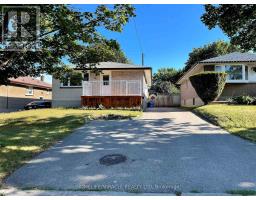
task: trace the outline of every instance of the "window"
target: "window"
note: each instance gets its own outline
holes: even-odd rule
[[[195,98],[193,98],[193,105],[195,105]]]
[[[227,77],[227,81],[232,81],[237,82],[241,81],[248,80],[248,67],[245,67],[247,66],[236,64],[238,65],[226,65],[220,66],[216,65],[215,67],[215,71],[218,72],[226,72],[228,74]]]
[[[83,81],[89,81],[89,73],[84,73]]]
[[[222,66],[215,66],[215,71],[218,72],[222,72]]]
[[[248,80],[248,66],[245,66],[245,80]]]
[[[79,72],[75,72],[67,74],[62,78],[61,82],[61,86],[64,87],[81,87],[82,85],[82,80],[83,78],[81,73]]]
[[[243,80],[243,72],[242,65],[228,65],[230,66],[225,66],[225,71],[228,75],[227,79],[230,80]]]
[[[25,95],[29,96],[33,96],[33,88],[34,87],[30,86],[26,89],[26,94]]]
[[[103,85],[109,85],[109,75],[103,75]]]
[[[65,77],[63,77],[62,82],[62,86],[69,86],[69,77],[66,73]]]

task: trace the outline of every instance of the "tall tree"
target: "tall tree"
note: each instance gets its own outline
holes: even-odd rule
[[[125,4],[127,5],[115,5],[110,8],[110,6],[100,5],[96,8],[95,12],[83,12],[77,11],[66,5],[40,5],[40,32],[39,39],[40,47],[39,51],[30,51],[26,49],[19,51],[6,51],[4,46],[0,46],[0,84],[5,84],[8,82],[8,78],[22,76],[38,76],[41,72],[52,74],[58,71],[63,71],[67,68],[63,62],[63,58],[65,58],[72,64],[85,68],[85,70],[94,66],[92,65],[85,65],[85,63],[96,63],[102,61],[113,61],[113,54],[114,54],[125,63],[127,61],[120,49],[118,43],[112,40],[109,41],[98,33],[98,27],[102,27],[108,30],[113,31],[121,32],[124,24],[128,22],[130,18],[135,16],[135,10],[133,6]],[[7,16],[1,16],[1,19],[5,19]],[[8,19],[6,23],[9,23]]]
[[[179,90],[176,85],[175,85],[180,76],[181,72],[180,70],[176,70],[175,68],[160,68],[153,76],[153,83],[151,89],[152,90],[155,92],[162,94],[174,94],[179,93]]]
[[[204,47],[195,48],[189,53],[189,57],[186,63],[183,71],[185,72],[189,70],[193,65],[200,61],[214,57],[226,54],[237,51],[241,51],[238,47],[227,42],[220,40],[215,42],[202,46]]]
[[[247,51],[251,50],[256,51],[256,4],[226,4],[222,5],[205,5],[205,12],[201,18],[202,22],[207,25],[210,30],[218,26],[230,37],[232,44],[238,45],[243,49]]]

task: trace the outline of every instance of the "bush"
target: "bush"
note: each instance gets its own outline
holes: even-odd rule
[[[230,99],[230,103],[242,105],[251,105],[256,103],[256,98],[248,95],[244,95],[246,96],[239,96],[233,97]]]
[[[224,88],[227,74],[223,72],[204,72],[189,77],[190,80],[192,85],[197,93],[197,94],[201,99],[204,103],[204,104],[208,104],[213,101],[217,99],[221,94]]]

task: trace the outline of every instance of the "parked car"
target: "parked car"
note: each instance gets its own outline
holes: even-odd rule
[[[34,109],[47,108],[51,108],[51,101],[33,101],[24,106],[24,109],[27,110]]]

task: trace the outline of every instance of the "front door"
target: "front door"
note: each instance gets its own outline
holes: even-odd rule
[[[111,73],[109,72],[103,72],[105,73],[101,75],[101,80],[102,78],[101,82],[102,86],[101,85],[102,96],[111,96]]]

